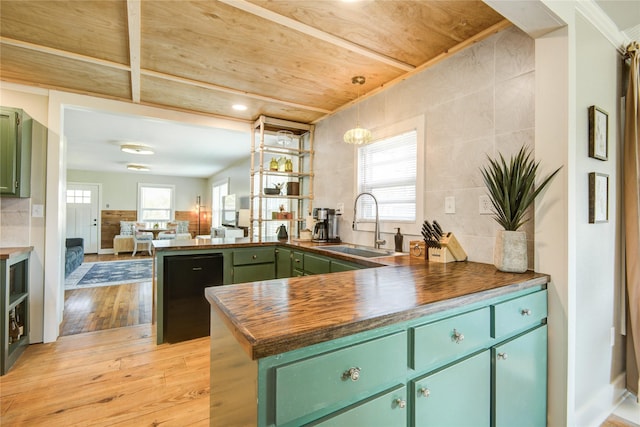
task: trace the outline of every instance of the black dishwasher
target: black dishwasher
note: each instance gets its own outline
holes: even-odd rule
[[[163,311],[164,338],[166,342],[174,343],[201,337],[208,336],[210,329],[210,307],[204,294],[205,287],[223,285],[223,255],[218,253],[198,255],[180,255],[164,257],[164,298]]]

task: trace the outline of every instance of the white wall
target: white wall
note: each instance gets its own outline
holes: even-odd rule
[[[182,211],[193,210],[196,204],[196,196],[201,195],[203,205],[210,197],[210,193],[207,189],[207,178],[195,178],[164,176],[135,173],[114,173],[91,171],[67,170],[67,182],[94,183],[102,183],[102,203],[101,210],[137,210],[137,183],[171,185],[175,185],[175,209]]]
[[[229,194],[235,194],[239,197],[248,197],[250,193],[250,158],[249,156],[233,164],[209,178],[208,183],[208,187],[209,199],[211,194],[211,190],[214,184],[223,180],[228,180],[229,184]]]
[[[609,413],[610,407],[623,388],[624,358],[623,342],[619,329],[621,277],[620,261],[623,254],[620,250],[621,235],[621,185],[617,171],[621,169],[620,154],[622,139],[619,132],[619,109],[621,70],[621,57],[614,47],[594,26],[578,13],[576,19],[576,167],[573,172],[576,182],[576,265],[576,351],[575,384],[575,405],[578,425],[595,425]],[[588,107],[595,105],[607,111],[609,116],[609,160],[601,161],[588,157]],[[609,175],[609,219],[608,223],[588,224],[588,175],[591,171]],[[611,327],[616,329],[614,348],[611,347]]]

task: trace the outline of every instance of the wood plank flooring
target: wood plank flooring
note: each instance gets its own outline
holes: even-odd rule
[[[0,424],[11,426],[207,426],[209,417],[209,338],[202,338],[175,344],[155,345],[154,327],[148,324],[61,337],[55,343],[31,345],[8,373],[0,379]]]

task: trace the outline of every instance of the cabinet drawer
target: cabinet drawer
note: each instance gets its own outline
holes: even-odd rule
[[[271,263],[275,263],[275,252],[274,248],[253,248],[246,250],[237,250],[233,252],[233,265],[245,265],[250,264]]]
[[[305,252],[304,257],[304,270],[306,274],[324,274],[330,272],[330,259],[325,257],[307,254]]]
[[[489,346],[491,340],[490,333],[490,311],[487,307],[481,309],[413,328],[413,348],[412,367],[416,370],[422,370],[430,368],[436,368],[480,349]]]
[[[547,316],[547,290],[543,290],[532,294],[526,295],[491,306],[492,318],[491,336],[494,338],[501,338],[524,330],[537,325]]]
[[[407,348],[407,333],[403,331],[398,333],[369,341],[276,368],[276,399],[275,418],[278,425],[292,421],[302,416],[341,402],[354,401],[367,395],[403,376],[406,372]],[[350,376],[350,372],[358,372]]]
[[[481,427],[490,425],[491,387],[491,371],[490,350],[484,350],[483,352],[414,381],[411,388],[415,401],[412,425],[417,427],[426,426],[458,426]]]
[[[367,400],[345,411],[341,411],[338,415],[328,417],[308,425],[312,426],[332,427],[353,426],[402,426],[407,425],[406,420],[408,411],[406,390],[406,386],[401,386],[386,392],[381,395]]]
[[[250,265],[240,266],[235,266],[233,269],[233,283],[241,283],[275,279],[275,264],[271,263],[269,264]]]

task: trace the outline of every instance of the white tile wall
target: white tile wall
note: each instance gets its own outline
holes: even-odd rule
[[[512,27],[466,49],[452,57],[362,102],[360,108],[360,124],[374,130],[408,118],[424,115],[425,124],[425,220],[437,219],[444,228],[454,232],[472,261],[492,263],[495,232],[499,227],[491,216],[478,214],[479,196],[486,193],[479,168],[486,163],[486,155],[492,156],[501,151],[507,158],[524,144],[534,147],[534,108],[535,74],[534,41],[516,28]],[[316,207],[333,207],[340,202],[345,203],[345,213],[339,225],[342,240],[369,245],[373,239],[370,232],[351,232],[355,194],[355,148],[342,142],[342,134],[355,124],[356,109],[350,108],[322,121],[316,127],[316,145],[314,193]],[[456,214],[443,213],[445,196],[456,196]],[[406,249],[409,240],[420,239],[418,227],[402,229]],[[533,266],[533,222],[524,227],[530,240],[529,263]],[[382,224],[386,247],[393,247],[392,229]]]

